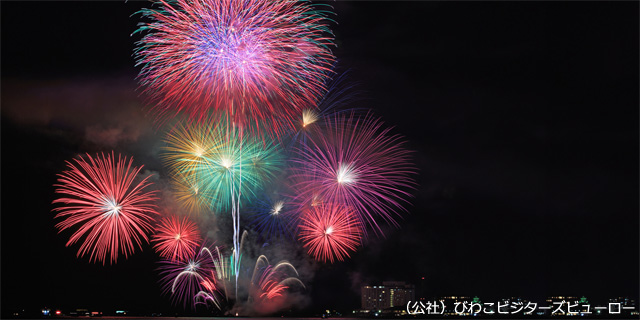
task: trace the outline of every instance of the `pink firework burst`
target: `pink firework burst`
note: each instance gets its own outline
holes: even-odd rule
[[[59,175],[56,191],[61,197],[52,202],[64,205],[53,209],[58,214],[54,217],[64,219],[55,226],[60,230],[75,229],[67,244],[69,246],[82,240],[77,256],[90,255],[90,261],[106,261],[108,256],[110,263],[116,263],[119,253],[124,254],[125,258],[144,242],[148,243],[147,233],[151,231],[151,223],[157,213],[153,201],[156,200],[155,191],[144,190],[151,185],[147,176],[137,183],[133,182],[142,167],[132,167],[133,159],[119,156],[117,162],[113,155],[101,155],[94,158],[87,154],[87,159],[75,159],[75,163],[67,162],[68,170]]]
[[[362,238],[362,230],[360,222],[349,208],[337,205],[317,205],[309,208],[302,216],[299,234],[299,238],[303,243],[309,254],[317,260],[324,262],[328,261],[332,263],[336,260],[343,261],[345,257],[349,257],[349,253],[356,250],[359,245]]]
[[[196,224],[184,217],[181,220],[175,217],[165,218],[156,229],[156,233],[152,240],[155,243],[154,248],[163,258],[174,261],[185,261],[195,255],[195,251],[201,240],[200,234]]]
[[[373,227],[376,232],[381,233],[381,227],[376,220],[379,218],[397,227],[396,219],[399,215],[398,211],[404,210],[403,205],[411,195],[407,192],[414,187],[415,167],[411,163],[410,151],[404,148],[401,136],[389,134],[389,129],[383,129],[381,121],[369,115],[363,116],[352,116],[338,115],[327,121],[325,131],[311,139],[308,143],[297,150],[294,161],[297,165],[292,178],[296,183],[294,189],[299,191],[297,197],[301,202],[319,199],[322,203],[335,204],[352,208],[361,222]]]
[[[213,111],[225,111],[234,122],[248,126],[258,126],[261,122],[280,135],[279,129],[293,128],[293,117],[306,107],[313,106],[325,90],[325,85],[335,59],[330,49],[333,44],[332,34],[326,25],[327,19],[324,13],[305,1],[275,0],[155,0],[157,8],[145,9],[139,13],[151,21],[143,24],[137,31],[146,34],[138,43],[135,53],[137,64],[142,66],[139,79],[160,114],[179,112],[187,113],[192,119],[202,120]]]

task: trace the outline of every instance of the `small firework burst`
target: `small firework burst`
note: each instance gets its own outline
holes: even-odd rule
[[[163,219],[156,229],[156,233],[153,238],[154,248],[162,258],[173,261],[184,261],[195,255],[195,251],[201,240],[200,234],[196,224],[184,217],[180,219],[173,217]]]
[[[349,257],[350,252],[355,251],[360,244],[362,237],[362,229],[360,223],[350,208],[334,205],[321,205],[312,207],[302,214],[299,234],[299,238],[310,255],[319,261],[332,263],[336,260],[343,261],[345,257]]]

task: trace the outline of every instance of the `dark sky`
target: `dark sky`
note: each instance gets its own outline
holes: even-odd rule
[[[349,78],[365,96],[356,107],[371,109],[405,138],[416,152],[419,187],[400,229],[388,229],[386,239],[371,239],[349,261],[332,265],[308,264],[313,275],[305,278],[310,294],[309,310],[359,307],[359,286],[387,280],[402,280],[423,285],[426,297],[453,295],[480,296],[484,302],[517,295],[536,301],[551,295],[584,295],[596,303],[615,296],[639,297],[638,80],[638,2],[501,2],[497,3],[449,2],[336,1],[336,53],[341,70],[350,69]],[[152,128],[136,92],[134,59],[130,56],[137,37],[130,37],[139,19],[130,15],[148,4],[142,1],[64,2],[2,2],[2,256],[2,309],[51,307],[153,310],[173,310],[157,284],[156,257],[150,246],[113,266],[96,265],[75,257],[77,247],[65,248],[66,234],[57,235],[51,211],[56,174],[65,168],[64,162],[83,152],[116,151],[131,155],[150,172],[163,172],[155,149],[162,133]]]

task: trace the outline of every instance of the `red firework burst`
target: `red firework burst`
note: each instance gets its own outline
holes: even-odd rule
[[[195,255],[195,251],[201,240],[200,234],[196,224],[189,220],[185,217],[181,220],[175,217],[165,218],[157,228],[155,236],[153,238],[154,248],[159,255],[164,258],[173,261],[185,261]]]
[[[141,15],[151,21],[142,24],[138,31],[145,33],[136,50],[137,63],[141,65],[140,82],[155,104],[159,114],[168,116],[175,112],[187,113],[192,119],[203,120],[210,111],[226,111],[235,123],[251,126],[267,121],[269,128],[277,134],[279,128],[293,128],[293,116],[299,114],[302,108],[313,106],[325,90],[325,83],[331,72],[334,57],[330,49],[333,45],[332,34],[326,25],[327,19],[324,13],[305,1],[271,0],[178,0],[174,1],[154,0],[157,8],[141,10]]]
[[[309,254],[317,260],[324,262],[328,261],[332,263],[336,260],[343,261],[345,257],[349,257],[350,251],[355,251],[360,244],[362,237],[362,229],[360,221],[357,219],[352,210],[347,207],[335,205],[320,205],[311,207],[302,215],[299,235],[299,239],[303,242],[303,246],[307,249]]]
[[[87,154],[88,160],[75,158],[75,163],[67,162],[68,170],[59,175],[56,192],[63,196],[52,202],[64,204],[52,210],[57,212],[55,218],[65,219],[55,225],[60,232],[67,229],[76,228],[66,245],[70,246],[78,241],[83,240],[78,252],[78,256],[90,255],[90,261],[101,261],[105,263],[108,255],[110,263],[116,263],[120,251],[126,257],[144,242],[148,243],[147,233],[151,231],[151,222],[157,213],[153,201],[156,200],[155,191],[144,190],[151,185],[147,176],[136,184],[134,180],[142,167],[132,167],[133,160],[119,155],[117,161],[113,155],[101,155],[94,158]]]

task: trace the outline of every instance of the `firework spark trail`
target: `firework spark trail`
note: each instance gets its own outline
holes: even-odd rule
[[[235,200],[235,190],[232,189],[235,187],[234,180],[234,175],[233,172],[231,177],[232,191],[232,200],[231,198],[232,208],[233,230],[234,231],[233,238],[233,243],[234,249],[232,257],[233,259],[234,270],[236,270],[235,275],[235,297],[238,298],[238,284],[240,265],[239,233],[240,231],[240,214],[239,210],[240,204],[240,196],[241,185],[238,189],[237,203]],[[239,164],[239,168],[240,178],[238,182],[241,184],[242,181],[242,166],[243,165]],[[239,149],[242,150],[242,145]]]
[[[175,303],[182,301],[184,306],[196,303],[196,296],[201,292],[206,292],[207,289],[215,288],[215,280],[210,280],[210,275],[215,267],[213,261],[209,259],[208,255],[203,253],[202,249],[190,258],[184,261],[180,261],[162,260],[159,268],[161,277],[160,283],[165,294],[169,294]]]
[[[184,112],[192,118],[201,120],[211,111],[227,111],[234,122],[249,127],[266,123],[278,137],[287,128],[292,128],[294,115],[304,107],[313,106],[325,90],[325,82],[331,74],[332,65],[335,58],[330,49],[333,45],[333,36],[327,25],[326,12],[306,1],[274,0],[156,0],[154,9],[143,9],[140,13],[145,21],[137,31],[144,34],[135,51],[136,63],[142,67],[139,77],[141,86],[157,105],[156,110],[160,116],[168,116],[175,112]]]
[[[226,284],[230,279],[230,275],[225,257],[221,254],[219,246],[215,246],[214,253],[207,247],[203,247],[200,252],[200,254],[205,254],[213,264],[213,268],[210,272],[210,276],[202,281],[203,289],[194,297],[197,304],[198,303],[207,304],[207,302],[212,302],[217,309],[222,310],[221,300],[218,298],[224,298],[228,299],[227,285]]]
[[[235,280],[234,274],[240,274],[239,270],[233,270],[233,256],[227,258],[220,253],[220,248],[216,246],[212,251],[209,247],[203,246],[200,250],[199,255],[190,261],[179,264],[164,261],[161,269],[163,276],[163,286],[167,292],[171,291],[174,299],[178,301],[183,300],[188,303],[192,297],[197,305],[211,303],[217,308],[221,310],[223,299],[229,299],[226,289],[226,283]],[[248,281],[244,281],[248,294],[246,302],[259,304],[264,302],[268,302],[279,297],[283,297],[288,290],[294,287],[305,288],[304,284],[298,279],[299,275],[294,266],[287,261],[281,261],[275,265],[271,265],[266,256],[260,255],[256,261],[251,277]],[[246,230],[242,235],[240,250],[247,234]],[[236,294],[235,298],[236,303],[240,302],[241,297]],[[243,277],[250,275],[243,271]]]
[[[293,265],[287,261],[282,261],[274,266],[270,265],[266,256],[260,255],[256,261],[251,279],[251,286],[255,291],[249,297],[249,301],[253,300],[264,301],[280,297],[293,285],[299,285],[303,288],[305,288],[304,284],[297,278],[299,274]]]
[[[214,305],[214,306],[220,310],[222,309],[222,307],[216,298],[214,294],[213,294],[209,291],[199,291],[194,297],[195,304],[202,304],[206,305],[208,301],[211,301]],[[209,279],[205,279],[204,283],[210,282],[210,280]],[[213,285],[207,285],[203,284],[203,286],[208,287]],[[205,290],[209,290],[208,288]],[[199,300],[202,299],[202,301]],[[213,290],[215,289],[210,289]]]
[[[262,292],[259,297],[262,299],[271,299],[282,296],[283,292],[289,288],[285,285],[279,284],[277,280],[271,279],[272,273],[270,265],[263,272],[259,282],[259,286]]]
[[[299,237],[309,254],[317,260],[324,262],[328,261],[333,263],[336,259],[342,261],[349,256],[349,251],[355,251],[360,244],[362,236],[362,229],[360,223],[350,208],[335,205],[319,205],[311,208],[302,214]]]
[[[337,204],[352,208],[361,222],[372,227],[376,233],[382,234],[381,225],[376,221],[378,217],[392,225],[397,226],[397,218],[404,209],[403,205],[411,195],[408,191],[415,186],[414,176],[416,171],[411,161],[411,152],[404,148],[404,142],[399,135],[390,135],[389,128],[383,130],[381,121],[369,115],[357,116],[338,115],[328,122],[325,135],[315,137],[305,146],[296,149],[296,155],[293,162],[299,166],[294,168],[293,179],[297,183],[293,186],[298,192],[298,200],[303,203],[319,197],[323,203]]]
[[[110,263],[116,263],[119,251],[126,257],[144,242],[148,243],[147,233],[152,230],[151,223],[157,213],[153,201],[156,200],[155,191],[145,191],[151,184],[146,176],[137,184],[133,182],[142,167],[132,167],[133,159],[119,156],[117,162],[113,154],[101,155],[95,158],[87,154],[87,159],[75,159],[75,164],[67,162],[68,170],[58,175],[55,193],[63,195],[52,202],[64,205],[53,209],[58,212],[55,217],[65,219],[55,225],[60,231],[77,227],[66,245],[69,246],[84,238],[78,252],[78,256],[90,255],[90,261],[101,261],[105,264],[108,254]]]
[[[215,256],[207,247],[203,247],[200,254],[207,253],[214,265],[215,272],[213,275],[217,280],[213,282],[218,282],[222,283],[222,287],[224,292],[224,296],[228,298],[228,294],[227,289],[226,282],[230,279],[231,273],[228,269],[228,265],[224,256],[222,255],[218,246],[215,246]]]
[[[196,224],[183,217],[181,220],[175,217],[171,217],[164,219],[156,229],[156,233],[151,242],[155,242],[154,249],[159,253],[162,258],[173,261],[184,261],[194,256],[196,247],[202,241]]]

